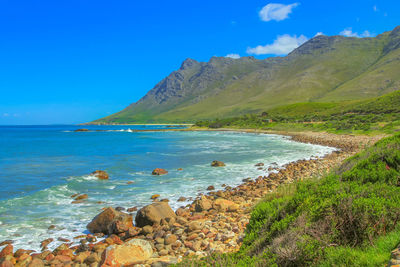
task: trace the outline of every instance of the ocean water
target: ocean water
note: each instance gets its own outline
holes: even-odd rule
[[[162,198],[169,198],[171,206],[175,209],[190,202],[176,202],[180,196],[193,197],[202,192],[210,185],[214,185],[216,189],[221,189],[223,184],[234,186],[240,184],[242,179],[268,174],[267,170],[259,170],[253,165],[263,161],[266,169],[276,163],[280,166],[293,161],[323,156],[336,149],[333,148],[295,142],[286,137],[275,135],[238,133],[230,132],[132,132],[128,129],[161,129],[167,126],[84,126],[94,131],[86,132],[73,132],[79,126],[0,126],[0,241],[11,239],[17,248],[34,249],[40,252],[40,241],[50,237],[72,238],[83,233],[87,233],[86,226],[103,207],[141,207],[151,203],[150,196],[154,194],[160,194]],[[105,170],[110,174],[110,180],[99,180],[89,174],[96,169]],[[71,204],[71,196],[76,193],[89,195],[88,200],[80,204]],[[164,168],[170,172],[162,177],[150,175],[154,168]],[[214,159],[227,163],[225,168],[214,168],[209,165]],[[54,248],[60,243],[54,241],[49,247]],[[49,230],[49,225],[56,225],[55,229]]]

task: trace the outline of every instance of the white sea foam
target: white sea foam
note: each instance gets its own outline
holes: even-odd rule
[[[0,222],[0,240],[13,239],[17,248],[32,248],[40,252],[39,244],[42,240],[52,236],[55,240],[59,237],[70,239],[87,231],[85,226],[104,206],[141,207],[151,203],[150,196],[155,193],[160,194],[162,198],[169,198],[171,207],[176,209],[191,202],[189,199],[183,202],[176,202],[180,196],[194,197],[199,193],[206,193],[207,185],[214,185],[217,190],[222,189],[222,184],[233,186],[241,184],[243,178],[268,175],[268,167],[281,167],[292,161],[314,157],[321,157],[336,149],[321,146],[297,143],[286,137],[275,135],[254,135],[237,133],[215,132],[200,132],[186,133],[155,133],[159,138],[178,137],[168,144],[168,150],[155,151],[143,151],[143,157],[151,158],[174,159],[179,167],[183,166],[183,171],[176,171],[176,166],[170,170],[168,175],[156,177],[151,175],[151,170],[157,166],[137,166],[115,175],[109,181],[99,181],[94,175],[72,176],[65,179],[66,184],[51,187],[26,196],[0,202],[0,216],[6,215],[6,221],[2,218]],[[71,194],[84,193],[89,194],[89,199],[81,204],[71,204]],[[223,160],[227,165],[223,168],[212,168],[210,164],[212,160]],[[265,164],[262,170],[258,170],[254,165],[260,162]],[[50,244],[50,249],[57,247],[60,242],[55,241]],[[130,185],[125,184],[134,177],[135,183]],[[55,230],[46,229],[52,224],[57,226]],[[121,129],[112,131],[124,132],[128,130]],[[98,201],[105,201],[105,204],[97,204]],[[196,141],[189,139],[194,137]],[[161,161],[153,164],[160,164]]]

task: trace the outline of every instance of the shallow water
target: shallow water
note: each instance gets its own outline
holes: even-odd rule
[[[211,184],[218,190],[224,183],[232,186],[240,184],[243,178],[269,174],[264,170],[259,170],[253,165],[259,162],[265,163],[266,170],[275,163],[281,166],[292,161],[325,155],[335,148],[294,142],[284,136],[225,132],[131,132],[127,129],[159,129],[167,126],[84,126],[90,129],[107,131],[73,132],[79,126],[30,126],[8,127],[2,126],[0,133],[0,240],[13,239],[17,248],[39,249],[40,241],[49,237],[57,238],[62,237],[70,239],[86,231],[85,226],[104,206],[139,207],[151,203],[150,196],[157,193],[163,198],[170,198],[170,205],[175,209],[187,203],[176,201],[181,196],[195,196]],[[89,194],[89,200],[80,204],[71,204],[71,194],[84,193]],[[104,181],[88,175],[96,169],[106,170],[110,175],[110,179]],[[166,168],[169,172],[167,176],[151,176],[153,168]],[[224,161],[227,166],[222,168],[214,168],[209,165],[214,160]],[[56,225],[56,229],[48,230],[49,225]],[[54,248],[58,242],[53,242],[49,247]],[[99,201],[106,202],[99,205]]]

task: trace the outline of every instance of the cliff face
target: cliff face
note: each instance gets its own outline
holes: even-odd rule
[[[94,122],[97,123],[175,122],[180,122],[238,115],[249,112],[260,112],[276,106],[298,102],[321,101],[325,102],[358,99],[382,95],[400,89],[400,26],[391,31],[381,34],[374,38],[354,38],[339,36],[317,36],[311,39],[285,57],[270,58],[263,60],[258,60],[253,57],[243,57],[239,59],[220,57],[212,57],[209,62],[201,62],[188,58],[182,63],[181,67],[162,80],[141,99],[137,102],[132,104],[122,111]]]

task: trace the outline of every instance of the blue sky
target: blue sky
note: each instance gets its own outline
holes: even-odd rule
[[[283,55],[317,34],[369,37],[392,29],[400,24],[400,4],[399,0],[317,1],[220,1],[173,1],[140,1],[62,0],[40,1],[0,0],[0,124],[49,124],[62,123],[66,124],[90,121],[116,112],[139,99],[159,81],[180,66],[181,62],[188,57],[207,62],[211,56],[253,56],[260,58]]]

